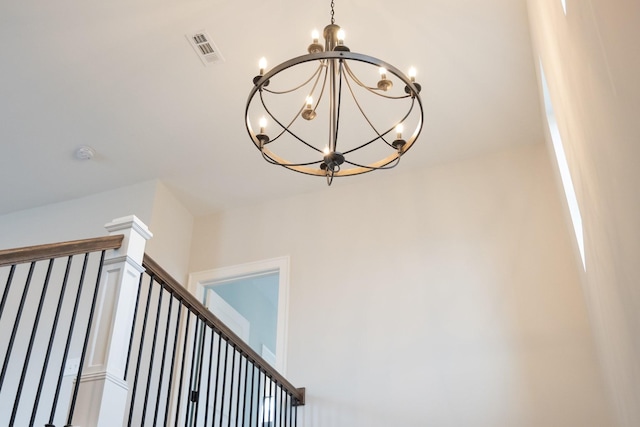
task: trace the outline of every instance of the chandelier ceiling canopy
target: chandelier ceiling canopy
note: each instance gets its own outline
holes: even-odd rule
[[[414,144],[421,132],[424,116],[420,94],[421,86],[415,81],[416,69],[410,68],[408,76],[392,65],[374,57],[350,51],[344,42],[344,32],[334,21],[334,1],[331,5],[331,23],[324,28],[322,45],[317,31],[313,32],[307,54],[290,59],[269,70],[264,57],[259,64],[259,73],[255,78],[246,104],[245,117],[247,130],[254,144],[267,162],[301,173],[326,177],[330,186],[334,177],[355,175],[397,166],[401,158]]]

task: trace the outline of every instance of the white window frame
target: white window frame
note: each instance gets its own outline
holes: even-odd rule
[[[206,288],[214,285],[236,280],[245,277],[253,277],[277,272],[279,276],[278,303],[276,342],[276,358],[274,368],[281,374],[286,377],[286,362],[288,327],[290,262],[289,256],[275,258],[232,266],[213,269],[189,274],[188,290],[202,302],[205,296]]]

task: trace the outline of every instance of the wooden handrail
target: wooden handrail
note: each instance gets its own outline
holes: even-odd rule
[[[143,267],[147,270],[147,274],[154,276],[155,279],[163,284],[189,309],[203,321],[219,333],[231,343],[235,348],[238,351],[252,362],[269,377],[278,384],[290,392],[299,405],[305,405],[305,388],[297,388],[279,373],[255,351],[214,315],[194,296],[151,258],[145,253],[143,260]]]
[[[0,267],[15,264],[32,262],[73,255],[97,251],[120,248],[124,235],[112,235],[103,237],[40,245],[10,249],[0,250]]]

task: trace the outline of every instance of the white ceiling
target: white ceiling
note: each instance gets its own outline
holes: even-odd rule
[[[51,2],[27,0],[1,3],[0,12],[0,214],[81,196],[157,178],[166,183],[195,215],[303,192],[327,191],[325,179],[298,174],[264,163],[248,136],[243,123],[244,108],[260,56],[267,56],[270,66],[307,52],[311,30],[329,24],[329,1],[257,0],[233,1],[158,0],[89,2],[62,0]],[[346,185],[349,180],[366,180],[372,174],[393,174],[421,166],[448,161],[514,145],[539,143],[543,139],[535,66],[529,35],[525,0],[336,0],[336,22],[346,29],[350,50],[378,57],[404,70],[416,66],[422,89],[426,126],[421,137],[397,169],[335,180],[334,185]],[[225,59],[224,63],[204,66],[184,36],[200,30],[208,31]],[[94,160],[83,162],[74,159],[75,149],[87,143],[98,152]]]

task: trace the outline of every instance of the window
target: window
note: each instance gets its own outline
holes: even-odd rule
[[[567,160],[565,154],[564,149],[555,114],[552,104],[543,67],[540,60],[540,65],[543,95],[547,121],[553,145],[555,156],[558,164],[565,195],[568,205],[573,226],[583,266],[586,271],[583,231],[582,220],[580,211]]]
[[[268,362],[284,375],[286,366],[286,345],[288,309],[289,257],[281,257],[262,261],[194,273],[189,276],[189,289],[219,318]],[[275,339],[265,339],[261,331],[262,327],[271,325],[275,326]],[[264,313],[271,313],[270,306],[275,306],[275,318],[268,322]],[[250,307],[254,302],[265,302],[262,308]],[[224,313],[213,310],[213,301],[217,309],[224,309]],[[260,319],[252,319],[252,315],[257,315]],[[240,303],[235,305],[234,300]]]

